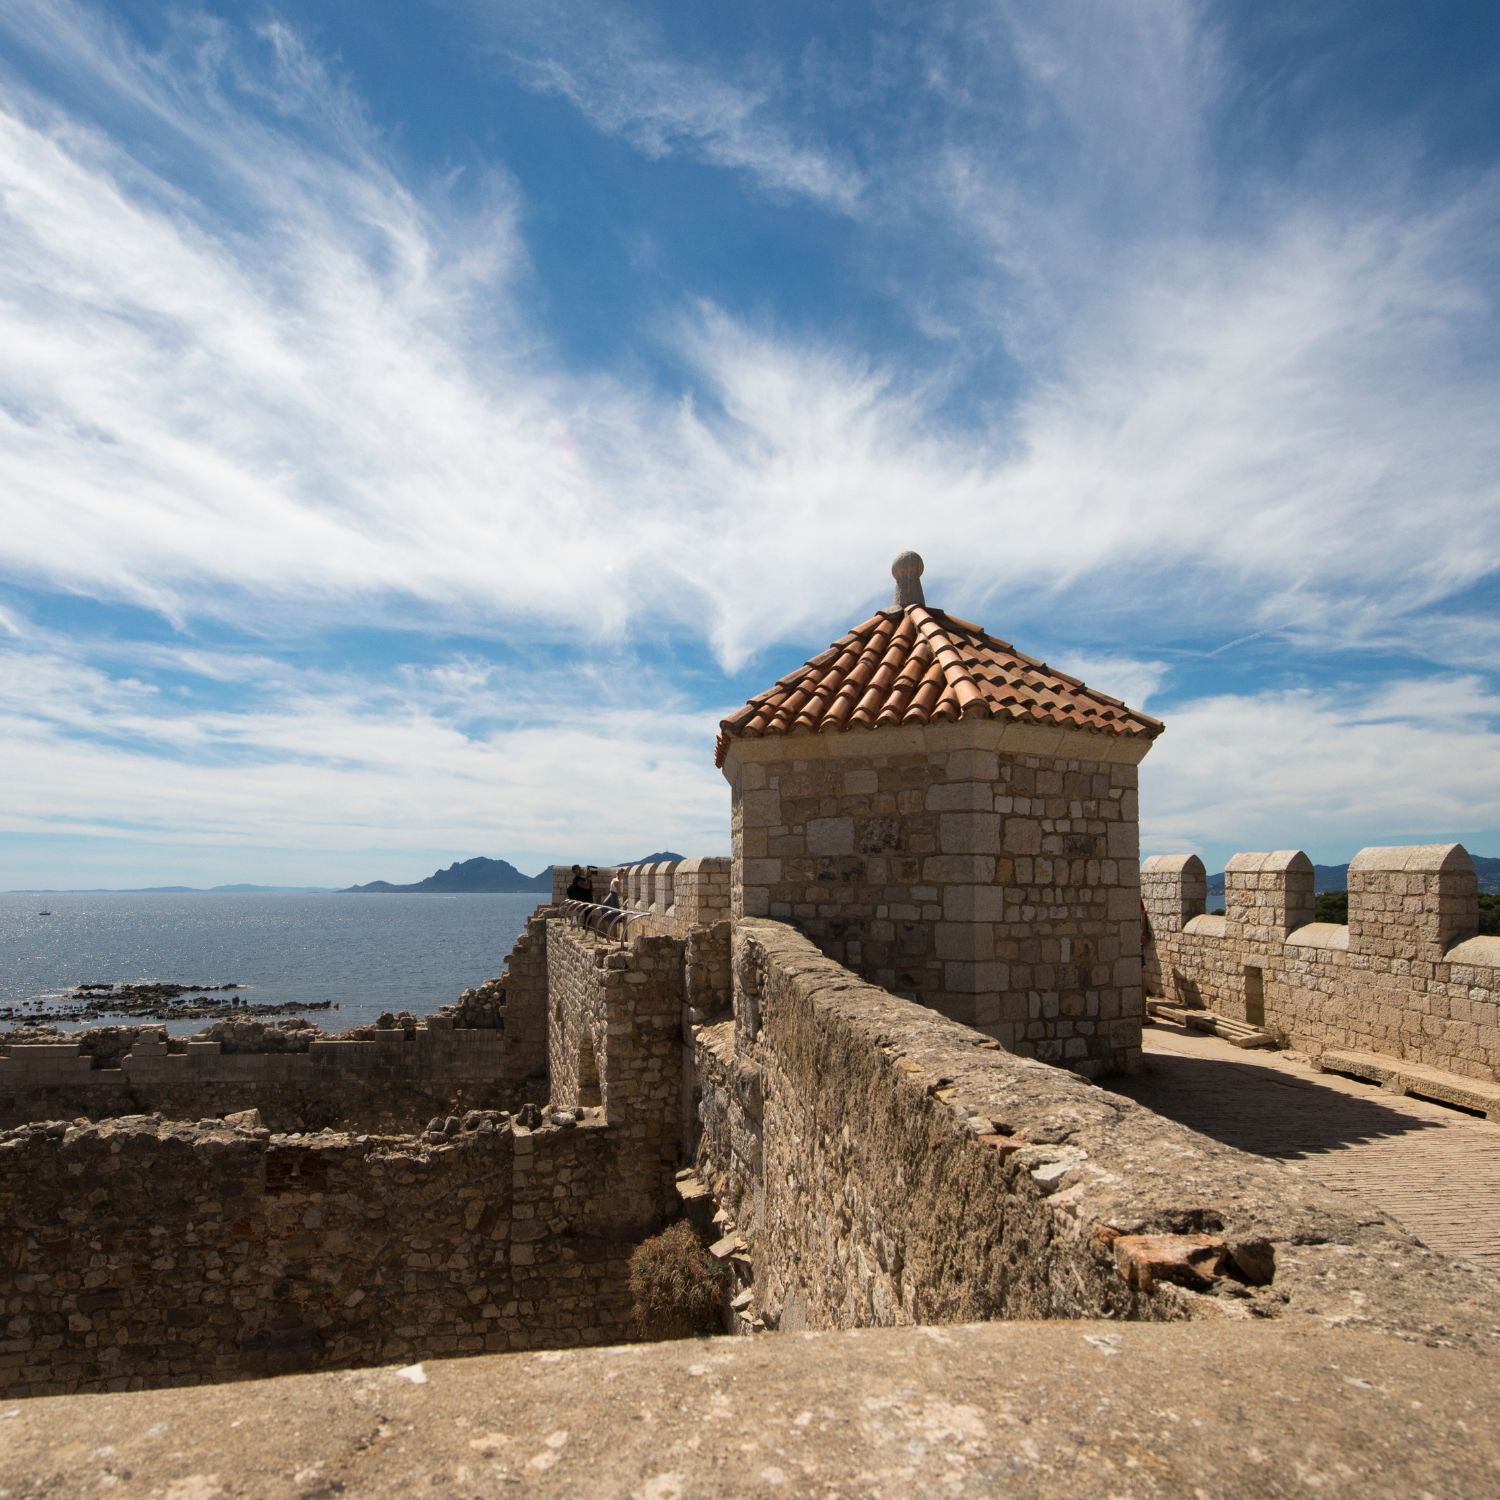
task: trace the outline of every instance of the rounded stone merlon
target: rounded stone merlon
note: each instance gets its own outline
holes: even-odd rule
[[[1350,871],[1371,871],[1431,873],[1458,871],[1472,871],[1472,860],[1462,843],[1406,846],[1374,846],[1360,850],[1349,864]]]
[[[1184,855],[1152,855],[1141,862],[1142,874],[1169,874],[1173,873],[1206,877],[1205,867],[1200,857],[1196,854]]]
[[[891,572],[896,581],[895,608],[926,605],[921,580],[924,569],[924,562],[920,555],[913,551],[904,551],[893,561]]]
[[[1299,850],[1280,850],[1278,851],[1237,853],[1230,858],[1225,867],[1226,871],[1235,873],[1290,871],[1311,871],[1313,867],[1307,855]]]

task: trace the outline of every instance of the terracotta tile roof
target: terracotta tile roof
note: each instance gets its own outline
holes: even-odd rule
[[[918,603],[880,611],[722,722],[715,762],[722,767],[730,740],[797,733],[817,733],[977,719],[1010,720],[1121,736],[1155,738],[1164,725],[1020,652],[971,623]]]

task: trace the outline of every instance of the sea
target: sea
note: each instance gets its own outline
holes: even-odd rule
[[[51,1020],[48,1012],[80,983],[152,981],[197,986],[240,984],[239,996],[253,1004],[331,1002],[334,1009],[306,1012],[309,1019],[330,1032],[373,1021],[382,1011],[408,1010],[421,1016],[457,998],[462,991],[499,974],[516,937],[542,898],[536,894],[208,894],[60,893],[43,895],[0,894],[0,1006],[26,1005],[28,1019]],[[163,1023],[173,1032],[189,1034],[212,1023],[201,1019]],[[57,1021],[67,1031],[84,1024]]]

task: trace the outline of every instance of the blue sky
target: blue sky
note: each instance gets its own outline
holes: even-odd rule
[[[1500,10],[1488,4],[1022,4],[513,5],[342,0],[273,6],[7,0],[0,27],[0,886],[402,880],[481,852],[521,864],[727,848],[727,791],[711,760],[718,718],[887,601],[894,553],[922,551],[929,599],[1168,722],[1142,771],[1145,851],[1298,847],[1331,862],[1368,843],[1456,839],[1500,855],[1500,276]]]

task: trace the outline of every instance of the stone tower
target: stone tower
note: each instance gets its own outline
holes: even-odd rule
[[[733,915],[775,917],[795,925],[827,953],[873,982],[991,1034],[1016,1051],[1095,1075],[1131,1069],[1138,1062],[1142,1011],[1137,766],[1164,726],[923,601],[921,557],[906,552],[895,562],[896,600],[722,722],[716,758],[733,790]]]

